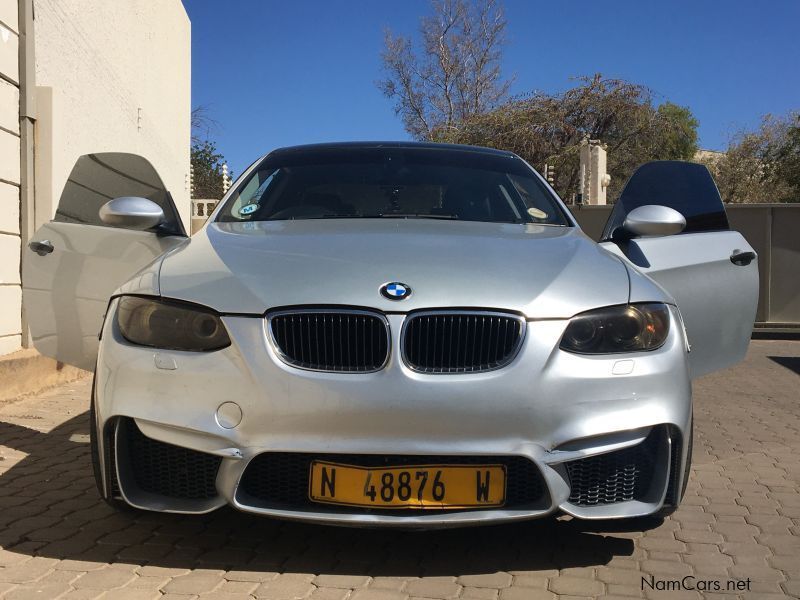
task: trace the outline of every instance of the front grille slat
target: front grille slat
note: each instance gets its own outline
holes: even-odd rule
[[[320,331],[318,319],[318,315],[314,315],[314,322],[313,326],[315,333],[314,337],[316,362],[318,364],[327,364],[327,361],[320,361],[319,341],[320,335],[319,336]],[[324,335],[324,330],[322,331],[323,335]]]
[[[494,321],[494,318],[490,318],[490,324],[492,332],[492,337],[494,341],[493,350],[493,355],[497,355],[498,351],[500,347],[500,341],[499,337],[500,333],[500,323],[499,318],[496,325]]]
[[[282,311],[269,316],[269,328],[272,340],[284,361],[291,365],[306,369],[335,372],[371,372],[382,368],[388,357],[389,347],[389,334],[388,325],[382,315],[353,310],[299,309],[295,311]]]
[[[409,515],[418,516],[423,513],[464,511],[477,509],[431,509],[423,511],[408,508],[390,509],[355,508],[315,503],[308,499],[309,484],[308,479],[312,461],[319,460],[348,465],[371,467],[414,465],[474,465],[501,464],[506,466],[506,503],[502,509],[540,509],[548,506],[549,498],[544,480],[537,466],[530,460],[521,456],[377,455],[292,453],[268,452],[254,457],[247,466],[237,489],[237,501],[245,505],[300,511],[354,513],[369,513],[385,515]]]
[[[514,358],[522,342],[524,331],[524,319],[513,315],[496,313],[475,313],[468,311],[439,311],[408,316],[403,336],[403,350],[405,361],[412,369],[424,373],[471,373],[493,370],[506,365]]]
[[[343,364],[350,364],[348,363],[344,363],[344,358],[343,345],[341,335],[339,338],[339,357]],[[342,323],[341,315],[340,314],[338,318],[339,319],[339,323],[338,324],[341,329]]]
[[[370,350],[370,362],[374,365],[374,355],[375,351],[374,344],[374,322],[370,320],[370,342],[369,346]]]
[[[470,364],[475,364],[474,360],[475,354],[475,350],[477,345],[475,342],[477,335],[477,316],[473,318],[473,328],[472,343],[470,344],[471,348],[471,355]],[[465,363],[464,366],[465,370],[467,367],[467,363]],[[468,322],[469,324],[469,317]]]
[[[344,328],[346,333],[346,342],[345,347],[347,351],[347,360],[346,364],[352,364],[351,351],[351,341],[350,343],[351,335],[351,328]],[[341,318],[340,320],[340,326],[341,324]]]
[[[478,364],[483,364],[484,362],[483,358],[484,344],[485,320],[485,318],[480,317],[480,332],[479,341],[477,345],[478,353],[479,357],[478,360]]]
[[[291,318],[291,327],[286,327],[284,323],[283,329],[286,330],[291,331],[291,338],[292,342],[291,347],[291,355],[297,356],[302,344],[302,340],[300,340],[300,347],[298,347],[298,341],[297,334],[299,330],[298,328],[294,326],[294,315]],[[283,347],[289,347],[288,345]]]
[[[462,319],[458,319],[457,322],[456,345],[456,348],[454,364],[455,368],[460,368],[461,338]]]

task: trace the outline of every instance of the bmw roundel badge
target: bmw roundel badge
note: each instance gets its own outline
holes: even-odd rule
[[[410,296],[412,291],[410,287],[405,284],[398,282],[390,282],[383,285],[380,289],[380,293],[386,298],[390,300],[402,300]]]

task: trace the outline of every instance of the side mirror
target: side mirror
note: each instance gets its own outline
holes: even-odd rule
[[[145,198],[129,196],[116,198],[103,205],[99,211],[100,220],[109,225],[131,229],[146,230],[156,226],[163,222],[165,218],[162,208],[155,203]]]
[[[677,211],[666,206],[658,205],[643,205],[632,210],[626,217],[622,227],[624,233],[629,237],[652,236],[666,236],[680,233],[686,226],[685,217]]]

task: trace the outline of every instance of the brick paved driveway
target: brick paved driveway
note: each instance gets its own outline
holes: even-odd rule
[[[800,597],[800,341],[755,341],[745,365],[701,379],[696,386],[695,464],[684,506],[668,520],[650,522],[648,531],[626,531],[624,526],[587,524],[565,518],[534,521],[520,525],[428,532],[344,529],[277,522],[224,510],[202,517],[148,514],[115,514],[98,499],[91,476],[86,414],[90,383],[89,379],[31,398],[0,406],[0,598],[227,599],[247,598],[345,600],[406,600],[412,597],[517,600],[606,596],[662,598],[736,597],[689,591],[642,590],[643,575],[657,587],[691,574],[690,582],[702,588],[704,581],[750,580],[747,598]]]

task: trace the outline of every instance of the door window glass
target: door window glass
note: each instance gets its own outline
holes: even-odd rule
[[[657,161],[642,165],[629,179],[614,207],[604,230],[602,240],[609,240],[615,229],[621,226],[629,212],[638,207],[645,205],[660,205],[669,207],[681,213],[686,220],[686,226],[682,233],[728,230],[729,226],[723,203],[716,185],[707,168],[702,164],[677,161]]]
[[[141,156],[125,153],[100,153],[80,156],[70,174],[60,198],[54,221],[104,226],[110,226],[99,219],[99,210],[104,204],[113,199],[124,196],[134,196],[147,198],[161,207],[166,218],[165,225],[159,227],[161,231],[172,230],[177,234],[183,234],[183,228],[171,197],[153,166]]]

